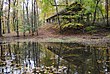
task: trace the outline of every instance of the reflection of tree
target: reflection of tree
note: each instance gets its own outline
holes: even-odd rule
[[[47,67],[54,66],[58,71],[59,67],[60,66],[66,66],[68,68],[67,72],[69,73],[67,74],[72,74],[76,73],[81,74],[90,74],[88,73],[94,74],[98,74],[103,73],[103,74],[110,71],[110,60],[109,62],[110,56],[110,52],[109,48],[107,48],[88,46],[86,44],[86,46],[75,43],[50,43],[49,45],[45,46],[36,42],[25,42],[23,43],[17,42],[13,44],[7,43],[9,44],[0,44],[0,61],[3,60],[1,61],[10,60],[14,61],[12,62],[15,66],[14,66],[10,68],[13,68],[17,66],[16,65],[22,66],[20,65],[23,64],[24,60],[26,64],[27,61],[27,67],[32,68],[32,63],[34,67],[49,66]],[[8,53],[7,54],[7,55],[4,54]],[[3,70],[5,70],[4,68]],[[7,56],[8,55],[10,56]],[[12,58],[9,58],[10,57]]]
[[[43,52],[45,52],[41,54],[44,56],[40,57],[43,59],[41,59],[41,63],[45,66],[51,66],[53,64],[52,61],[54,59],[49,51],[45,48],[42,49]],[[43,49],[44,49],[44,50],[43,51]]]
[[[62,43],[62,46],[60,46],[60,43],[49,43],[48,48],[50,50],[61,57],[69,62],[68,66],[68,68],[70,63],[70,68],[74,69],[71,71],[74,71],[76,74],[76,72],[80,74],[90,74],[88,73],[96,74],[100,74],[101,72],[105,72],[104,70],[106,69],[102,68],[106,65],[104,64],[105,58],[104,60],[105,56],[107,54],[109,54],[107,50],[106,54],[105,53],[105,49],[104,51],[102,47],[101,49],[101,46],[99,51],[96,47],[90,46],[86,46],[75,43]],[[110,58],[107,56],[106,59],[107,60]],[[108,72],[109,70],[109,65],[107,68]],[[106,62],[107,66],[108,65],[110,64]],[[60,51],[60,55],[59,53]]]
[[[3,48],[1,44],[1,59],[2,61],[3,53]]]
[[[4,61],[5,61],[5,45],[3,44],[1,44],[1,60]]]
[[[36,62],[38,68],[40,65],[40,45],[38,43],[37,41],[37,44],[34,45],[38,45],[36,47]]]
[[[18,41],[16,45],[15,43],[14,49],[15,49],[14,53],[15,51],[15,60],[17,65],[19,62],[19,43]]]
[[[36,67],[36,55],[35,52],[36,54],[35,47],[35,42],[32,42],[32,45],[33,55],[34,67]]]
[[[92,60],[93,68],[92,73],[97,74],[99,74],[98,66],[97,61],[97,50],[98,49],[94,48],[92,50]]]
[[[11,47],[9,42],[8,47],[9,51],[9,55],[12,59],[11,54]]]
[[[110,72],[110,56],[109,52],[110,54],[109,49],[108,47],[106,50],[106,62],[107,68],[107,72]]]
[[[60,61],[61,53],[62,45],[62,41],[60,44],[60,47],[58,51],[58,56],[57,67],[57,72],[58,70],[60,65]]]

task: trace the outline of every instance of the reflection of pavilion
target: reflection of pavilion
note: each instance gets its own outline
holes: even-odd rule
[[[110,64],[110,60],[109,63],[104,64],[104,62],[98,62],[101,61],[106,61],[106,59],[110,59],[109,55],[108,57],[104,56],[109,53],[106,52],[110,52],[105,49],[104,51],[102,47],[101,50],[98,50],[98,48],[90,46],[88,46],[76,43],[49,43],[48,45],[48,49],[50,50],[64,59],[68,61],[68,65],[69,63],[70,67],[74,67],[75,69],[74,73],[75,72],[77,72],[83,74],[89,74],[87,73],[97,74],[102,73],[100,72],[106,73],[104,68],[103,68],[105,65],[106,67],[106,68],[109,72],[110,65]],[[109,66],[107,66],[106,65],[108,65],[109,65]],[[60,51],[60,55],[59,53]]]
[[[16,74],[19,73],[17,72],[21,73],[28,70],[24,70],[27,68],[30,69],[27,71],[31,71],[34,68],[42,67],[43,66],[48,67],[52,66],[58,69],[59,69],[60,66],[64,66],[68,67],[68,73],[72,74],[76,72],[77,73],[87,74],[91,73],[93,74],[108,73],[110,70],[110,52],[109,48],[106,48],[87,46],[81,44],[75,43],[46,43],[47,47],[39,44],[40,43],[33,42],[25,43],[27,42],[21,43],[17,42],[19,43],[9,44],[3,44],[1,45],[0,43],[0,61],[6,62],[6,65],[4,62],[4,65],[0,63],[0,73],[4,73],[8,72]],[[43,55],[48,55],[45,57],[43,57]],[[46,64],[49,64],[49,66],[46,66]],[[57,58],[55,54],[59,55],[57,56]],[[55,62],[54,63],[54,64],[51,63]],[[23,67],[24,66],[26,67]]]
[[[49,46],[48,49],[59,55],[62,55],[61,56],[62,58],[72,63],[73,63],[78,66],[84,62],[84,60],[88,60],[87,59],[91,54],[91,53],[90,49],[86,49],[86,46],[80,45],[81,44],[71,43],[69,46],[68,42],[66,46],[66,43],[62,43],[62,47],[55,46],[57,47],[53,46]],[[59,51],[61,51],[60,54],[59,53]],[[60,44],[59,43],[59,45],[60,45]]]

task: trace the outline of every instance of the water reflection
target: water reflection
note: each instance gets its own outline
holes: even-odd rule
[[[84,45],[76,43],[47,43],[29,42],[18,42],[12,43],[2,42],[4,43],[0,43],[0,74],[33,74],[31,73],[37,74],[41,73],[42,74],[78,74],[109,74],[110,70],[110,51],[108,46],[104,47],[97,47],[86,45]]]
[[[108,46],[104,47],[89,46],[76,43],[48,43],[49,46],[48,47],[49,51],[50,50],[61,57],[63,59],[69,62],[67,67],[69,68],[68,73],[71,74],[109,74],[110,72],[110,51]]]

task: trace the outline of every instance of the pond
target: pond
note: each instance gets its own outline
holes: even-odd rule
[[[38,42],[1,42],[0,45],[0,74],[110,74],[110,50],[109,46],[101,47],[89,45],[85,45],[77,43],[69,43],[55,42],[51,42],[45,43],[47,42],[42,43]]]

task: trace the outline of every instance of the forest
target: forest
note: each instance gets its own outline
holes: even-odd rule
[[[110,74],[110,0],[0,0],[0,74]]]
[[[42,25],[49,23],[55,25],[54,29],[55,27],[57,30],[58,31],[64,33],[68,31],[69,32],[73,32],[73,31],[77,33],[78,32],[85,33],[83,32],[90,33],[96,33],[102,31],[109,31],[109,21],[110,5],[110,1],[108,0],[59,0],[61,1],[55,0],[19,0],[1,0],[0,3],[0,36],[4,36],[2,35],[11,33],[16,34],[16,35],[18,38],[21,33],[25,36],[25,32],[26,34],[27,32],[32,35],[34,35],[35,32],[38,36],[38,30],[41,26]]]

